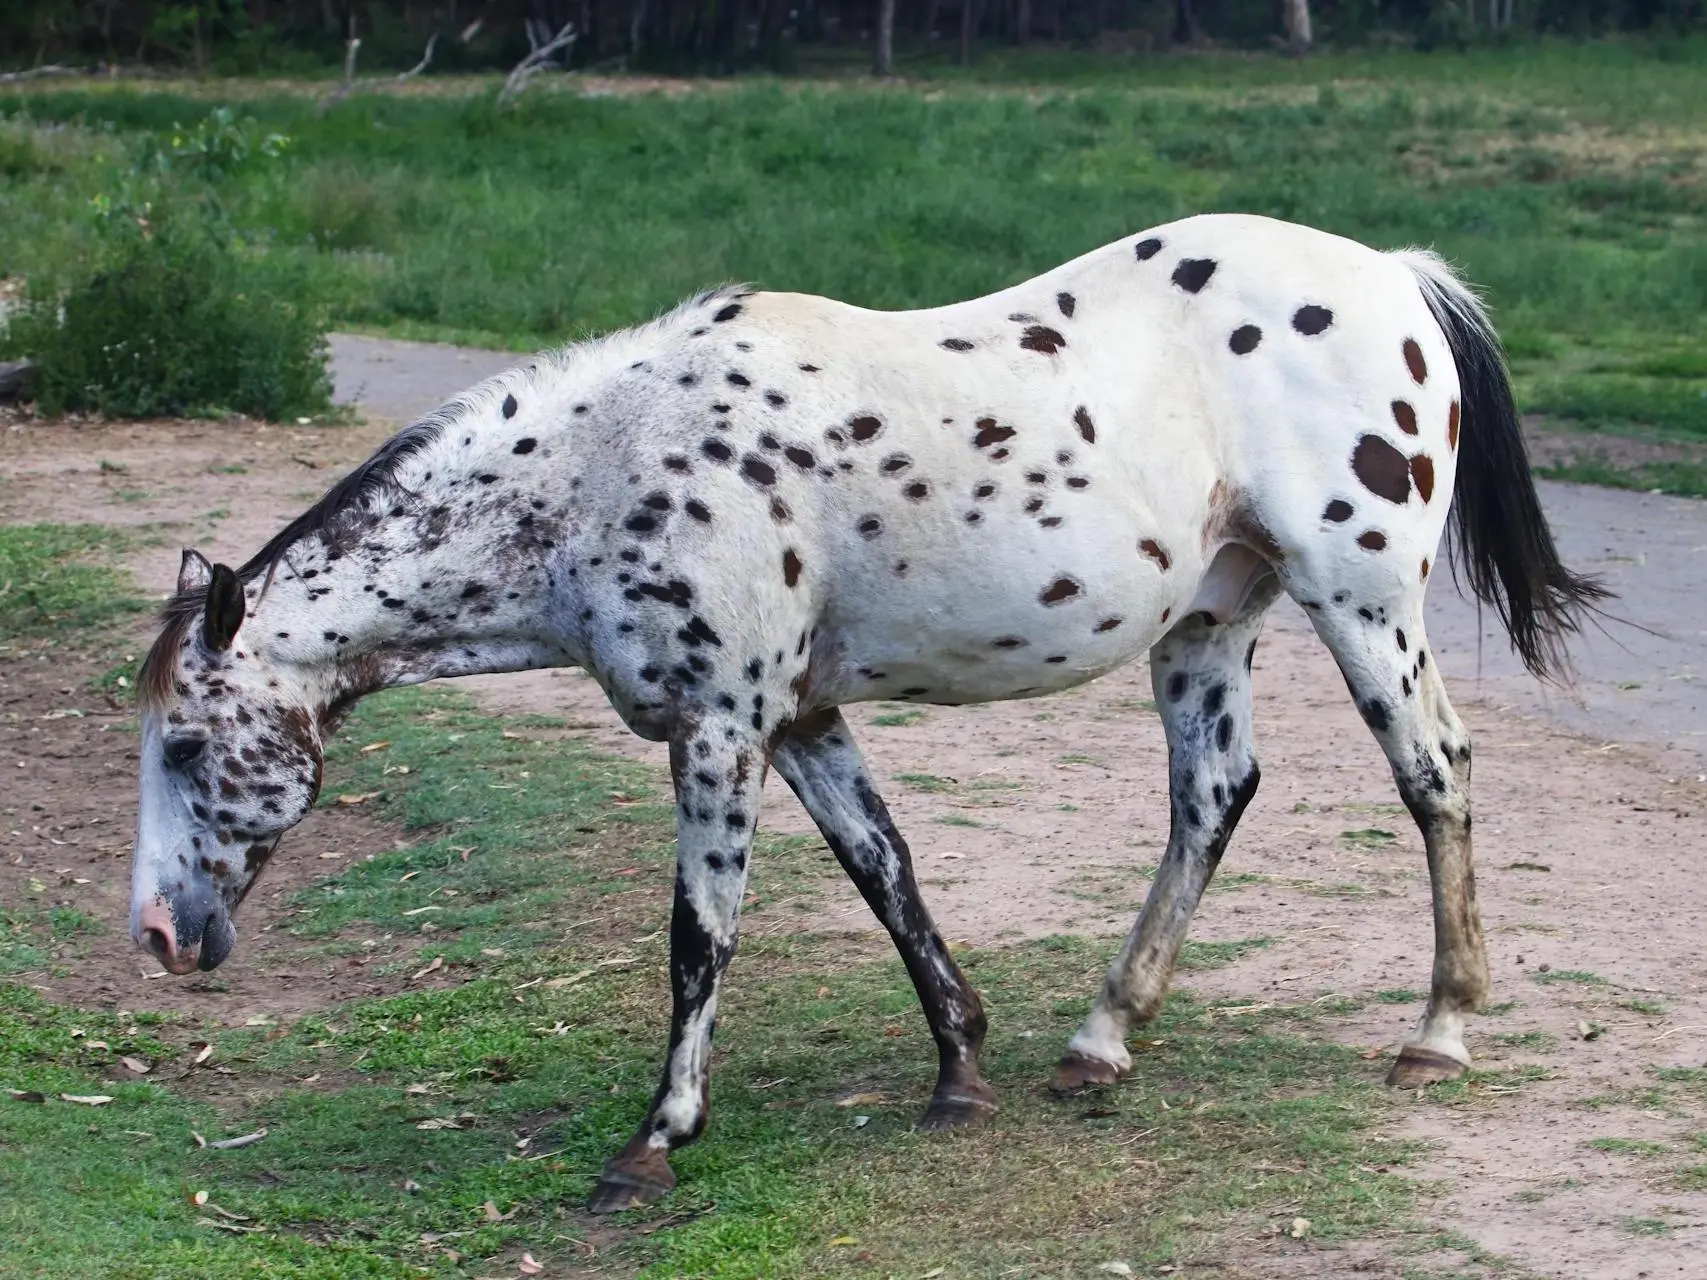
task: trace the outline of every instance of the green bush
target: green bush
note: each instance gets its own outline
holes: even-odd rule
[[[91,202],[94,231],[88,269],[33,277],[25,301],[0,334],[0,354],[30,355],[40,363],[35,382],[39,402],[50,414],[79,409],[116,417],[207,416],[231,411],[268,419],[321,414],[331,408],[322,315],[303,265],[245,242],[232,225],[221,189],[229,179],[279,159],[289,142],[220,107],[189,131],[175,125],[166,137],[146,137],[131,168],[113,175]]]
[[[331,381],[326,369],[322,319],[295,272],[278,268],[190,222],[169,223],[116,244],[99,267],[60,291],[33,281],[29,297],[8,326],[3,346],[37,359],[36,395],[46,412],[91,411],[114,417],[200,416],[230,411],[273,420],[324,413],[330,409]]]

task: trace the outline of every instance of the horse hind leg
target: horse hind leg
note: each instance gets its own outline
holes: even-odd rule
[[[1126,1037],[1133,1026],[1153,1018],[1163,1003],[1174,965],[1193,913],[1260,778],[1252,740],[1251,661],[1265,615],[1279,588],[1272,576],[1257,582],[1236,617],[1222,626],[1195,612],[1171,631],[1151,652],[1152,685],[1169,744],[1171,825],[1167,849],[1139,918],[1109,970],[1092,1010],[1069,1043],[1051,1086],[1060,1095],[1071,1095],[1093,1085],[1113,1083],[1131,1069]]]
[[[927,1130],[979,1125],[997,1111],[996,1095],[980,1075],[979,1054],[987,1023],[978,996],[951,957],[922,900],[913,873],[909,850],[872,783],[840,711],[829,711],[799,723],[777,747],[772,760],[818,826],[837,859],[890,934],[914,984],[939,1053],[939,1077],[931,1102],[917,1127]]]
[[[1400,1051],[1386,1082],[1396,1087],[1413,1088],[1463,1075],[1471,1060],[1463,1039],[1465,1017],[1486,1003],[1490,980],[1472,867],[1469,736],[1453,710],[1427,644],[1422,621],[1421,583],[1389,602],[1359,597],[1355,591],[1335,593],[1344,601],[1311,610],[1312,622],[1338,663],[1359,710],[1387,756],[1399,790],[1425,841],[1432,893],[1435,948],[1430,997],[1426,1011]]]

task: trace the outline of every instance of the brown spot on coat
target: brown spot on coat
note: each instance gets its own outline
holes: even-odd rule
[[[1460,403],[1455,399],[1450,405],[1447,436],[1450,449],[1455,451],[1458,444],[1460,421]]]
[[[1139,545],[1141,552],[1156,562],[1161,571],[1165,572],[1171,567],[1171,558],[1165,549],[1161,546],[1157,540],[1148,538],[1141,541]]]
[[[1062,576],[1049,585],[1040,595],[1040,602],[1046,606],[1054,606],[1078,596],[1083,589],[1076,580],[1066,576]]]
[[[1095,632],[1100,633],[1107,632],[1115,629],[1122,625],[1124,619],[1118,616],[1105,619],[1098,623],[1094,630]]]
[[[1390,502],[1403,505],[1408,499],[1411,487],[1411,478],[1406,457],[1381,437],[1367,434],[1359,439],[1351,458],[1351,468],[1361,483],[1374,494]]]
[[[1173,283],[1183,291],[1194,294],[1201,291],[1207,284],[1217,269],[1217,263],[1210,259],[1184,259],[1176,268],[1171,278]]]
[[[1379,531],[1369,530],[1359,535],[1357,542],[1359,546],[1376,553],[1386,548],[1387,542],[1385,535]]]
[[[985,417],[977,420],[973,443],[976,448],[983,448],[1008,440],[1016,434],[1016,428],[999,425],[996,419]]]
[[[1326,330],[1333,323],[1333,311],[1315,304],[1307,304],[1297,309],[1292,318],[1292,325],[1296,331],[1307,336],[1315,336]]]
[[[800,558],[793,548],[789,548],[784,551],[782,560],[785,584],[791,588],[795,587],[799,580],[803,566]]]
[[[1326,521],[1337,523],[1341,523],[1349,519],[1353,512],[1351,504],[1341,499],[1334,499],[1329,502],[1324,510],[1322,518]]]
[[[1067,345],[1064,336],[1054,329],[1041,325],[1031,325],[1025,330],[1019,345],[1024,349],[1052,355]]]
[[[1396,424],[1403,433],[1414,436],[1418,434],[1417,420],[1414,408],[1406,401],[1397,399],[1391,402],[1391,411]]]
[[[874,438],[882,431],[883,423],[879,418],[869,415],[862,415],[851,418],[848,423],[849,431],[854,441],[863,443]]]
[[[1406,365],[1413,380],[1420,386],[1426,382],[1428,370],[1424,356],[1419,344],[1413,338],[1407,338],[1403,345],[1403,353]]]
[[[1229,337],[1229,348],[1234,354],[1245,355],[1255,350],[1262,340],[1262,330],[1256,325],[1244,325],[1235,330]]]
[[[1418,454],[1410,460],[1410,475],[1422,500],[1426,503],[1431,499],[1434,484],[1434,469],[1432,460],[1427,454]]]
[[[1088,443],[1095,443],[1096,437],[1096,432],[1093,420],[1085,406],[1079,406],[1074,412],[1074,421],[1082,438]]]
[[[957,352],[965,352],[973,349],[974,343],[968,340],[957,338],[946,338],[938,344],[945,349]]]
[[[762,486],[770,486],[776,482],[776,471],[769,463],[755,455],[749,454],[742,459],[742,471],[753,482]]]
[[[1421,560],[1420,573],[1420,581],[1426,582],[1429,576],[1431,567],[1429,559],[1425,557]]]
[[[1072,318],[1076,308],[1076,300],[1070,292],[1062,291],[1055,296],[1058,309],[1065,318]]]

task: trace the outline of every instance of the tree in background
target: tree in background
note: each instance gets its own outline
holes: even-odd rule
[[[1707,26],[1701,0],[1316,0],[1130,0],[762,0],[0,0],[0,67],[144,62],[196,71],[305,71],[339,66],[350,38],[359,37],[363,70],[397,72],[417,65],[428,42],[437,34],[433,71],[509,70],[572,23],[577,36],[568,54],[574,67],[616,66],[667,71],[727,72],[753,66],[787,70],[805,53],[833,62],[864,45],[877,75],[892,75],[897,59],[953,49],[964,62],[982,41],[1024,44],[1034,38],[1119,52],[1202,42],[1261,48],[1277,40],[1300,52],[1326,41],[1408,37],[1423,47],[1525,31],[1586,35],[1639,30],[1670,37]]]

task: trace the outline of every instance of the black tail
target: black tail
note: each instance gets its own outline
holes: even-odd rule
[[[1451,561],[1455,579],[1461,575],[1477,598],[1496,610],[1516,652],[1533,675],[1545,679],[1568,678],[1571,669],[1564,641],[1580,631],[1583,618],[1614,595],[1595,578],[1571,572],[1561,561],[1538,499],[1501,344],[1479,300],[1438,256],[1409,250],[1401,256],[1416,274],[1422,292],[1453,353],[1461,389],[1461,437],[1452,510]]]

